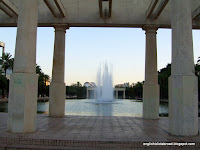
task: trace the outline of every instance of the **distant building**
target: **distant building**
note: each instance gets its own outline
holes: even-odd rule
[[[11,69],[7,69],[6,72],[6,78],[10,80],[10,75],[12,74],[12,70]],[[4,74],[5,74],[5,73],[4,72]]]
[[[96,87],[96,84],[93,82],[91,82],[94,87]]]
[[[124,84],[118,84],[114,86],[119,88],[121,87],[124,87]]]
[[[125,83],[124,82],[124,87],[130,87],[129,84],[129,82]]]
[[[2,51],[0,51],[0,57],[2,57],[5,52],[5,43],[4,43],[0,41],[0,47],[2,47]],[[10,80],[10,75],[12,72],[12,70],[11,69],[7,69],[6,72],[6,78]],[[1,60],[0,65],[0,69],[2,73],[2,75],[5,75],[5,72],[3,68],[2,67],[3,63],[2,65],[3,62]]]
[[[114,95],[115,99],[119,99],[120,98],[125,99],[126,97],[125,93],[126,89],[127,88],[122,88],[116,87],[118,88],[113,88],[113,97]],[[97,87],[87,87],[87,91],[86,96],[87,99],[94,99],[98,98],[97,95]],[[119,92],[122,92],[122,94],[120,97]],[[102,90],[101,88],[100,90]],[[101,91],[100,93],[102,93]]]
[[[122,88],[130,87],[129,82],[127,82],[123,84],[119,84],[115,85],[115,87]]]
[[[0,41],[0,47],[2,47],[2,55],[4,53],[5,45],[6,44]]]
[[[96,84],[93,82],[85,82],[84,85],[86,87],[96,87]]]
[[[0,51],[0,56],[1,58],[5,50],[5,43],[4,43],[0,41],[0,49],[2,46],[2,51]],[[2,72],[2,60],[0,63],[0,69]]]

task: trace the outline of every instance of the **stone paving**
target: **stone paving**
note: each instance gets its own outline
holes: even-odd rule
[[[37,128],[36,132],[32,133],[22,134],[15,134],[7,132],[7,113],[0,113],[0,149],[131,149],[135,148],[136,149],[159,149],[162,147],[156,146],[150,146],[148,147],[143,145],[143,142],[195,142],[196,146],[191,146],[190,149],[196,149],[200,148],[200,136],[187,137],[173,136],[168,133],[168,118],[166,117],[161,118],[158,120],[146,120],[142,118],[136,117],[127,117],[85,116],[66,116],[62,118],[51,118],[46,115],[37,115]],[[180,147],[175,146],[170,148],[175,149],[179,149]],[[180,149],[188,149],[189,147],[185,146]],[[163,146],[164,149],[170,149],[166,146]]]

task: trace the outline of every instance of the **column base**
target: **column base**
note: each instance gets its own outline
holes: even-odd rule
[[[61,83],[51,82],[50,87],[50,91],[49,108],[49,116],[52,117],[63,117],[65,114],[65,96],[66,90],[65,83]]]
[[[146,119],[158,119],[159,117],[159,85],[157,84],[144,84],[143,87],[143,118]]]
[[[37,93],[38,81],[38,77],[36,74],[22,73],[12,73],[11,76],[9,90],[8,111],[8,131],[15,133],[21,133],[34,132],[36,129],[36,124],[37,104]]]
[[[197,135],[198,133],[198,85],[197,77],[195,76],[186,76],[174,75],[169,77],[169,132],[174,135],[187,136]]]

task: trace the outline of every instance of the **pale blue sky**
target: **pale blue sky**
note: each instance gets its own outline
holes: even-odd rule
[[[121,84],[126,82],[135,83],[138,81],[144,81],[145,59],[145,33],[142,29],[136,28],[70,28],[66,33],[65,77],[66,85],[70,85],[79,81],[83,84],[83,83],[87,81],[91,82],[96,80],[96,75],[97,69],[100,63],[107,60],[113,64],[113,72],[114,84]],[[37,39],[37,64],[41,66],[43,72],[51,76],[52,70],[53,55],[54,39],[54,28],[38,28]],[[157,35],[158,63],[158,70],[164,67],[169,63],[171,63],[171,30],[167,29],[159,29]],[[15,45],[16,37],[16,28],[0,28],[0,40],[6,44],[6,52],[10,53],[14,56]],[[200,54],[200,31],[194,29],[193,34],[194,54],[195,64]]]

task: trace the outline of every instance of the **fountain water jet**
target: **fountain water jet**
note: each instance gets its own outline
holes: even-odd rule
[[[112,65],[107,63],[105,63],[102,67],[100,64],[100,66],[97,73],[97,101],[100,103],[108,103],[113,101],[114,100],[113,91],[113,87],[112,70]],[[103,72],[100,71],[103,70]]]

